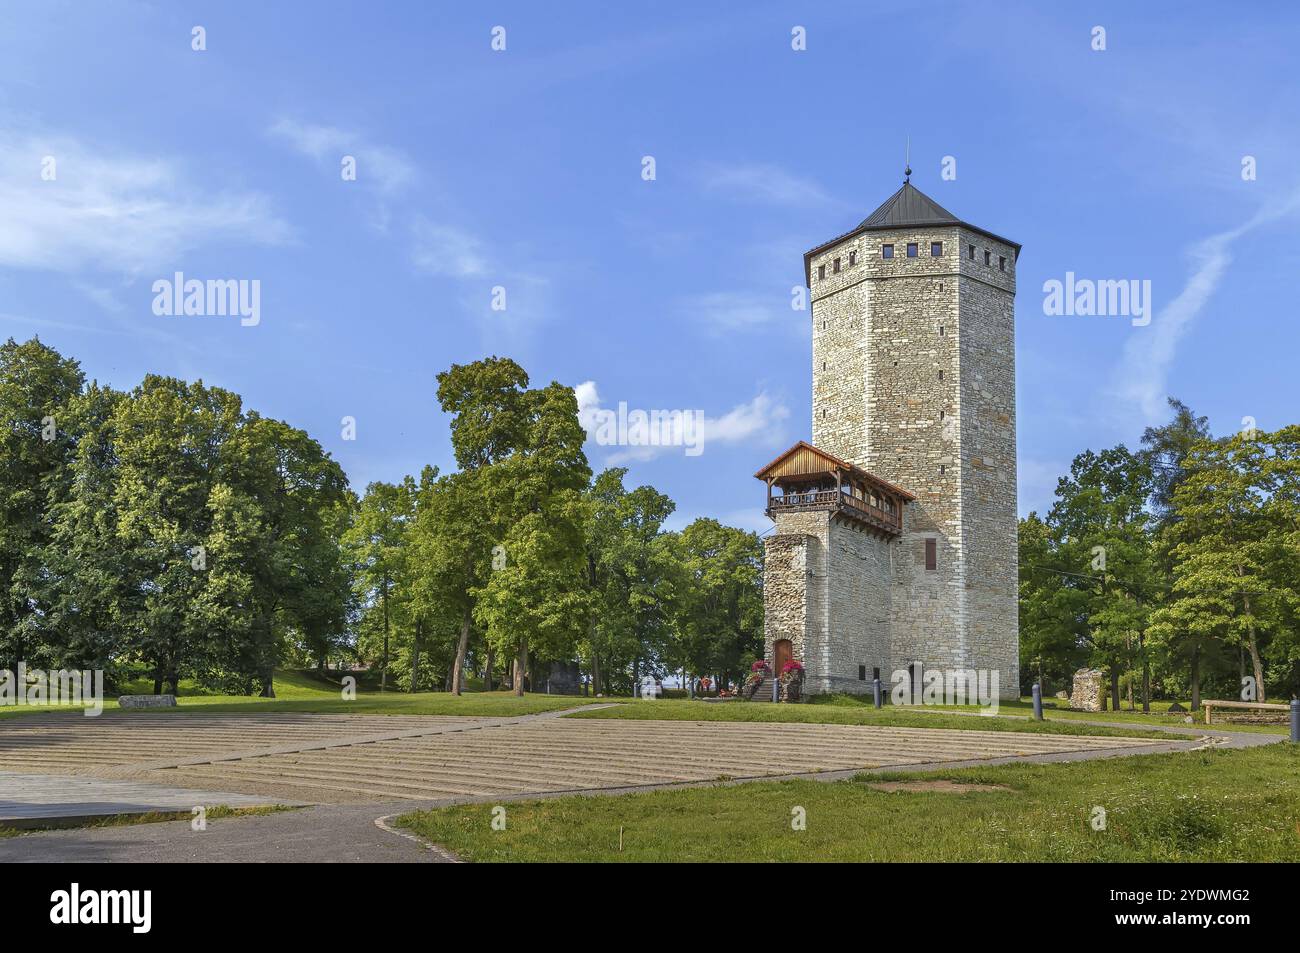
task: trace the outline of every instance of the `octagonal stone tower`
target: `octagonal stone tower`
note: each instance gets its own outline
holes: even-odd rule
[[[878,484],[905,492],[905,516],[897,533],[873,532],[871,543],[837,541],[828,529],[809,529],[819,519],[805,506],[789,506],[771,490],[787,479],[771,468],[759,473],[769,484],[769,513],[778,524],[767,544],[771,597],[789,602],[798,589],[803,606],[821,607],[800,641],[827,647],[824,658],[805,659],[809,691],[867,691],[876,667],[888,686],[890,673],[915,666],[948,670],[997,669],[1002,697],[1018,696],[1017,524],[1014,335],[1015,264],[1021,246],[959,219],[907,182],[853,230],[805,253],[805,271],[813,308],[813,448],[836,465],[835,500],[844,486],[839,472],[857,471],[862,486]],[[768,655],[789,623],[769,598]],[[792,578],[795,564],[804,582]]]

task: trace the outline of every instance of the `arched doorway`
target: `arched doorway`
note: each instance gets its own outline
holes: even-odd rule
[[[773,649],[773,674],[779,677],[785,664],[792,660],[793,656],[793,649],[791,640],[787,639],[779,639],[775,641]]]

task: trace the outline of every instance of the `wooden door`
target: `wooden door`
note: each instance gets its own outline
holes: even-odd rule
[[[782,672],[783,666],[787,663],[792,660],[792,642],[787,639],[779,639],[774,644],[774,675],[779,676]]]

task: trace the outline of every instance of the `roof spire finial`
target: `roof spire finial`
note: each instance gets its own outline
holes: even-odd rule
[[[910,176],[912,171],[910,167],[910,134],[906,138],[905,155],[905,184],[910,183]]]

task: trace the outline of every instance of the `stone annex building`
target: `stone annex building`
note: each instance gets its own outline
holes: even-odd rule
[[[892,672],[910,670],[917,686],[925,670],[997,670],[1002,697],[1018,696],[1017,518],[1014,335],[1015,266],[1020,245],[959,219],[910,184],[910,176],[899,190],[854,229],[805,253],[805,274],[812,304],[813,410],[812,443],[800,441],[755,475],[767,483],[767,513],[776,529],[765,541],[765,653],[779,671],[789,658],[803,662],[807,693],[869,692],[876,676],[890,689]]]

